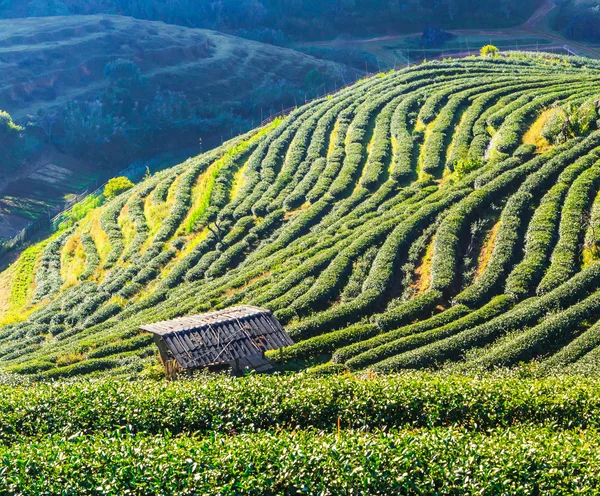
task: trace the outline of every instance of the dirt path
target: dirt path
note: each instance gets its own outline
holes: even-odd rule
[[[548,0],[543,4],[541,5],[523,25],[522,27],[530,29],[534,29],[546,18],[550,11],[556,7],[556,3],[552,0]]]

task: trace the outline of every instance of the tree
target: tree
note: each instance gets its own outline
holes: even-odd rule
[[[578,131],[581,135],[587,133],[596,127],[596,122],[598,118],[598,101],[595,99],[585,101],[578,109],[577,114],[577,123]]]
[[[550,113],[540,133],[540,135],[550,143],[556,144],[565,142],[572,134],[572,128],[568,113],[565,109],[557,105],[555,105],[553,110]]]
[[[43,110],[39,110],[36,114],[32,114],[28,115],[29,123],[28,121],[27,126],[31,127],[35,127],[41,129],[45,135],[47,142],[53,142],[53,133],[54,127],[58,119],[58,116],[56,112],[48,113]]]
[[[132,188],[134,185],[127,177],[121,176],[110,179],[106,185],[104,191],[104,195],[107,199],[111,199]]]
[[[0,111],[0,145],[4,147],[8,146],[12,143],[18,138],[19,134],[23,129],[22,127],[17,125],[13,122],[12,118],[9,113],[4,111]]]
[[[134,88],[143,85],[143,79],[139,67],[133,61],[122,59],[117,59],[107,64],[104,68],[104,74],[112,83],[121,88]]]
[[[489,44],[491,45],[486,45],[481,48],[480,53],[481,57],[495,57],[499,54],[499,50],[496,46]]]
[[[561,106],[555,104],[553,109],[545,123],[541,131],[541,136],[551,143],[557,144],[566,142],[568,139],[586,134],[597,127],[598,108],[595,99],[591,99],[578,106],[568,103]]]
[[[14,123],[10,115],[4,111],[0,111],[0,179],[4,173],[14,170],[18,165],[21,156],[24,152],[24,148],[20,142],[23,128]]]
[[[454,171],[458,179],[461,179],[474,170],[482,166],[481,160],[468,158],[465,158],[460,160],[456,163],[454,167]]]

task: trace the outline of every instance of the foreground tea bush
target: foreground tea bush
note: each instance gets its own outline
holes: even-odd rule
[[[79,435],[68,437],[59,436],[0,449],[0,484],[9,494],[95,494],[128,494],[285,495],[302,493],[328,495],[351,494],[487,494],[593,494],[600,490],[600,459],[597,448],[600,434],[597,430],[556,432],[553,428],[513,428],[476,432],[452,428],[365,433],[346,431],[327,433],[312,430],[261,434],[220,434],[209,436],[134,435],[121,431],[91,436]]]
[[[185,380],[167,384],[148,381],[132,382],[108,380],[67,384],[40,384],[17,388],[6,386],[0,387],[0,442],[11,444],[29,436],[60,434],[68,437],[79,433],[97,433],[125,427],[131,432],[160,433],[166,430],[172,433],[193,432],[253,432],[277,429],[311,429],[334,430],[339,416],[345,428],[360,429],[379,429],[457,425],[469,429],[479,430],[523,424],[546,425],[563,429],[575,427],[600,427],[600,380],[569,377],[535,379],[518,377],[514,374],[488,374],[481,377],[424,373],[410,373],[396,376],[350,375],[319,377],[303,374],[284,376],[252,376],[241,379],[225,377]]]

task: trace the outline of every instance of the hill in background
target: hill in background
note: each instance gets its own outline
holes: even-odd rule
[[[110,13],[188,26],[213,29],[269,43],[284,44],[293,41],[323,39],[331,39],[341,36],[362,36],[412,32],[419,31],[432,24],[445,28],[498,28],[515,26],[525,21],[543,1],[537,0],[518,2],[511,0],[443,0],[439,1],[421,0],[301,0],[292,2],[285,0],[223,0],[216,2],[209,0],[137,0],[124,2],[120,0],[13,0],[5,6],[0,6],[0,17],[14,17]]]
[[[20,138],[4,143],[0,168],[0,237],[10,237],[27,222],[62,204],[66,195],[79,192],[139,159],[149,158],[166,150],[179,150],[180,158],[199,152],[201,139],[205,149],[255,126],[271,114],[342,85],[345,76],[353,77],[340,66],[290,50],[207,30],[201,30],[118,16],[99,15],[0,20],[0,108],[10,113],[15,123],[24,127]]]
[[[559,2],[557,11],[554,16],[553,27],[557,30],[562,31],[565,35],[571,39],[594,43],[600,42],[600,13],[598,1],[572,0],[571,1]]]

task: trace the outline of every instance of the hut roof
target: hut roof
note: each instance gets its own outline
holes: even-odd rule
[[[251,306],[239,306],[190,317],[186,317],[140,326],[144,330],[150,332],[161,338],[175,359],[185,368],[194,368],[218,364],[229,363],[241,358],[261,355],[267,350],[277,349],[293,344],[292,340],[269,310]]]

